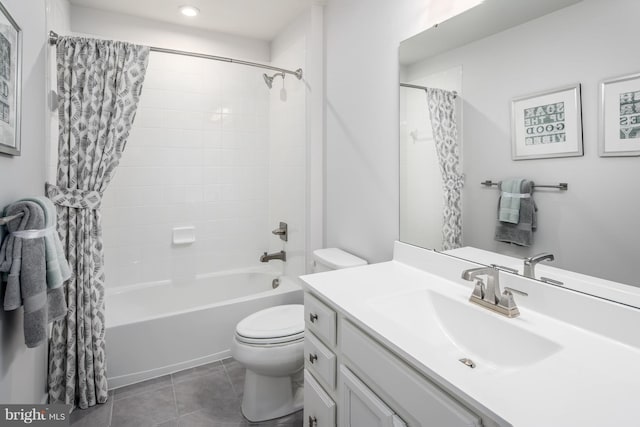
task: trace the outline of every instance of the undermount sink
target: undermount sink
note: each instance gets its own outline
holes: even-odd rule
[[[558,352],[562,347],[557,343],[517,325],[518,320],[504,317],[464,300],[457,300],[432,290],[419,290],[369,301],[370,307],[410,333],[417,339],[426,341],[445,356],[458,356],[471,359],[479,366],[483,365],[498,369],[521,367],[534,364]]]

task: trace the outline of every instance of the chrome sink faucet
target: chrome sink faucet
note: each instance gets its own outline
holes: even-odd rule
[[[497,304],[500,298],[499,269],[492,267],[480,267],[463,271],[462,276],[463,279],[470,281],[476,280],[476,284],[472,295],[490,304]],[[487,277],[486,287],[483,281],[477,277],[483,275]]]
[[[526,277],[535,279],[535,268],[538,263],[546,260],[550,261],[554,261],[554,255],[550,253],[541,253],[524,259],[524,276]]]
[[[462,278],[469,281],[476,281],[473,292],[469,300],[471,302],[510,318],[519,316],[519,310],[515,303],[513,296],[513,292],[526,296],[526,293],[510,288],[505,287],[504,293],[501,290],[499,280],[499,270],[494,267],[480,267],[466,270],[462,272]],[[487,280],[486,287],[484,281],[478,276],[486,276]]]

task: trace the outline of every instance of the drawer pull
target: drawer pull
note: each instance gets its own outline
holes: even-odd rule
[[[309,416],[308,419],[308,423],[309,427],[312,427],[317,426],[317,418],[313,416]]]
[[[309,360],[312,365],[318,358],[316,354],[309,354]]]
[[[313,313],[311,313],[310,312],[309,317],[311,323],[316,323],[314,322],[318,319],[318,315]]]

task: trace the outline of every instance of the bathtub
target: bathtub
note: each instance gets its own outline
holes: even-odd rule
[[[124,289],[108,289],[106,293],[106,324],[107,368],[109,387],[113,389],[170,373],[230,357],[230,347],[236,324],[243,318],[256,311],[276,305],[302,303],[302,290],[295,278],[279,277],[280,285],[273,290],[272,282],[279,274],[262,267],[197,276],[191,283],[174,283],[167,281],[128,286]]]

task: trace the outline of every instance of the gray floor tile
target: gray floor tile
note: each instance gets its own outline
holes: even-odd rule
[[[217,369],[211,369],[203,375],[186,378],[175,382],[174,387],[179,415],[184,415],[193,412],[205,409],[219,409],[225,413],[229,410],[229,406],[235,404],[238,399],[227,377],[224,369],[221,367]],[[234,418],[228,421],[235,421]]]
[[[242,420],[230,421],[222,416],[222,418],[213,410],[206,409],[181,416],[179,419],[178,427],[241,427],[245,425]]]
[[[113,404],[113,398],[110,396],[106,403],[96,405],[87,409],[80,409],[76,408],[71,414],[70,419],[70,425],[74,427],[110,427]]]
[[[241,409],[242,394],[244,386],[245,370],[238,362],[232,358],[140,383],[110,392],[110,398],[106,404],[98,405],[87,410],[76,410],[71,415],[71,427],[108,427],[110,423],[114,427],[298,427],[303,425],[301,411],[279,419],[258,423],[251,423],[242,416]]]
[[[177,418],[177,412],[173,388],[170,384],[169,386],[120,399],[114,402],[112,421],[112,427],[154,427],[157,425]]]
[[[174,373],[171,375],[174,383],[176,383],[195,378],[204,375],[213,371],[224,369],[221,361],[217,361],[215,362],[193,368],[188,369]]]
[[[160,377],[152,379],[114,390],[115,401],[125,398],[156,390],[171,385],[171,375],[165,375]]]
[[[250,422],[245,420],[243,426],[250,427],[303,427],[303,412],[302,410],[293,414],[280,418],[272,420],[260,422]]]
[[[237,396],[241,396],[243,395],[245,375],[246,370],[241,364],[233,359],[226,359],[222,362],[226,371],[233,388]]]

